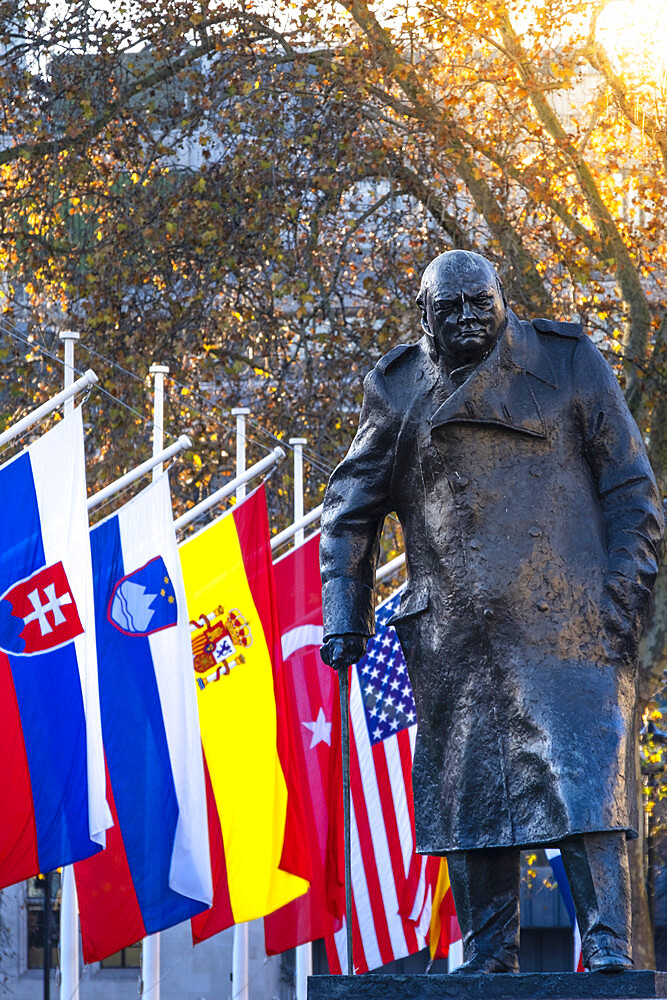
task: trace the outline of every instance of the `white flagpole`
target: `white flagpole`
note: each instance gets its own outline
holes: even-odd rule
[[[88,512],[94,509],[111,497],[144,476],[158,464],[162,464],[182,451],[191,447],[191,441],[187,435],[181,435],[174,443],[108,485],[88,498],[87,505]]]
[[[319,520],[322,512],[322,504],[306,514],[282,531],[271,537],[271,548],[273,552],[293,537],[297,536],[299,532],[303,533],[304,529]],[[405,565],[405,554],[402,553],[377,569],[376,582],[378,583],[393,575]]]
[[[64,344],[64,388],[67,389],[74,383],[74,344],[79,340],[80,336],[78,332],[71,330],[66,330],[59,333],[59,338]],[[63,410],[65,416],[72,412],[74,405],[74,400],[71,396],[64,404]]]
[[[150,996],[150,1000],[160,1000],[160,934],[158,932],[144,938],[142,944],[142,961],[141,996]],[[155,364],[150,367],[149,371],[154,377],[153,436],[153,458],[156,459],[164,450],[163,442],[164,434],[164,379],[169,370],[167,366]],[[152,475],[154,482],[163,474],[163,462],[157,461],[153,468]]]
[[[182,515],[175,520],[174,525],[177,530],[184,528],[203,514],[233,494],[238,495],[239,488],[268,471],[277,463],[283,460],[285,456],[285,452],[280,446],[276,446],[267,456],[251,466],[240,476],[236,477],[218,490],[211,494],[195,506],[189,509]]]
[[[154,375],[154,396],[153,419],[153,456],[157,457],[163,449],[164,429],[164,379],[169,370],[167,366],[155,364],[150,367],[149,372]],[[163,473],[162,463],[158,463],[153,469],[153,482]]]
[[[242,476],[246,469],[246,416],[250,413],[250,409],[246,407],[236,407],[231,410],[231,414],[236,417],[236,477]],[[241,482],[236,492],[236,498],[238,503],[246,497],[246,491],[245,482]]]
[[[63,390],[9,427],[0,434],[0,448],[26,431],[78,393],[97,383],[98,377],[92,369],[88,369],[81,377],[74,381],[68,388]]]
[[[402,553],[377,569],[376,576],[376,583],[394,575],[405,563],[405,554]]]
[[[231,1000],[249,1000],[249,923],[233,924],[232,979]],[[231,412],[236,418],[236,478],[243,477],[246,470],[246,417],[251,411],[246,407],[234,407]],[[246,497],[246,487],[244,479],[236,490],[236,502],[240,502]]]
[[[303,447],[308,441],[304,438],[290,438],[289,442],[293,447],[294,493],[293,503],[294,515],[294,524],[298,525],[304,516]],[[297,527],[294,536],[294,548],[303,544],[305,535],[303,527]]]
[[[312,955],[312,944],[310,942],[296,947],[295,976],[295,986],[296,1000],[306,1000],[307,994],[307,987],[308,977],[312,975],[313,970]]]
[[[297,522],[295,522],[282,531],[278,533],[271,538],[271,549],[274,551],[295,536],[299,530],[303,531],[307,527],[319,520],[321,516],[323,505],[321,504],[305,515]]]
[[[73,866],[69,865],[63,868],[61,882],[60,937],[60,1000],[79,1000],[79,984],[80,978],[79,949],[78,905]],[[68,389],[74,384],[74,343],[79,340],[79,333],[71,330],[60,332],[60,340],[64,342],[64,389]],[[65,417],[72,412],[74,405],[74,397],[70,396],[64,403],[63,409]]]

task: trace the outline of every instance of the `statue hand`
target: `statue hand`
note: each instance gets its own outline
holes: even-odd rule
[[[358,633],[347,633],[349,634],[335,635],[330,637],[321,648],[320,653],[322,660],[335,670],[345,670],[352,664],[358,662],[365,653],[367,644],[367,637]]]

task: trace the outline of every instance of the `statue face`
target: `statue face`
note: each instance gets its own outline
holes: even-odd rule
[[[453,261],[438,268],[431,281],[426,296],[426,319],[439,353],[451,368],[481,361],[493,348],[503,331],[507,321],[506,306],[493,270],[485,261],[477,262],[458,254]]]

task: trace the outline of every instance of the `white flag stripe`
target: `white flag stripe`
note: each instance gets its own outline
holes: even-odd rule
[[[424,903],[425,905],[427,883],[426,882],[426,857],[423,857],[420,866],[420,874],[414,904],[410,914],[410,920],[418,920],[420,913],[423,914]]]
[[[407,875],[414,864],[414,839],[409,806],[411,793],[409,768],[403,768],[407,758],[412,761],[416,725],[406,722],[413,698],[401,704],[388,697],[395,689],[395,681],[403,678],[401,688],[405,682],[405,666],[395,632],[387,629],[386,620],[397,603],[400,590],[376,609],[376,633],[363,660],[352,670],[350,698],[351,732],[351,758],[354,776],[353,803],[358,821],[352,842],[353,900],[359,926],[354,935],[354,963],[356,972],[365,972],[387,961],[401,958],[424,947],[424,928],[428,927],[430,908],[424,909],[426,886],[426,859],[417,861],[414,875],[419,906],[410,898],[415,920],[422,916],[420,931],[409,917],[398,914],[398,903],[408,886]],[[332,971],[346,970],[346,931],[342,929],[326,942]],[[378,723],[370,737],[366,714]],[[356,779],[357,770],[361,780],[361,790]]]
[[[463,952],[463,943],[460,938],[455,941],[451,942],[448,957],[448,972],[452,972],[463,964],[464,959]]]
[[[112,825],[112,816],[106,800],[106,784],[98,687],[92,567],[86,498],[85,455],[81,407],[77,407],[64,419],[30,445],[29,453],[40,518],[41,531],[46,565],[62,561],[84,632],[74,639],[86,723],[89,830],[91,840],[104,846],[106,842],[105,830]],[[53,489],[58,484],[59,502],[54,504]]]
[[[343,916],[342,925],[339,931],[334,934],[334,939],[337,955],[338,967],[331,970],[333,974],[347,973],[347,927],[346,918]],[[365,956],[358,954],[359,948],[358,940],[353,943],[354,959],[354,968],[355,972],[364,967],[365,960]]]
[[[382,742],[387,761],[387,766],[392,793],[395,814],[398,828],[405,876],[407,876],[413,854],[413,845],[411,824],[408,803],[400,753],[397,742],[393,737]]]
[[[177,626],[151,633],[149,639],[179,811],[174,840],[169,882],[171,888],[183,895],[210,904],[213,894],[207,831],[206,795],[196,694],[192,672],[192,646],[181,567],[176,544],[168,477],[165,473],[117,511],[126,572],[131,572],[157,556],[162,556],[174,589],[178,611]]]
[[[352,806],[352,815],[354,819],[351,832],[352,856],[354,860],[352,868],[352,877],[355,908],[365,963],[366,967],[373,968],[378,967],[383,962],[375,929],[375,923],[371,900],[363,864],[363,860],[356,817],[356,809],[353,801]]]
[[[356,821],[356,816],[353,803],[351,803],[351,875],[354,905],[361,941],[362,953],[359,955],[359,939],[355,940],[353,948],[355,968],[377,968],[383,963],[375,933],[375,926],[370,897],[366,883]],[[347,936],[346,921],[344,917],[342,927],[334,936],[339,963],[339,970],[347,970]]]
[[[432,906],[432,900],[433,890],[429,885],[426,897],[426,904],[422,912],[420,922],[418,926],[418,932],[424,939],[429,929]],[[425,871],[425,864],[422,869]]]
[[[378,874],[383,904],[390,940],[394,954],[406,954],[407,946],[401,918],[398,912],[398,901],[380,795],[361,695],[358,672],[354,670],[352,679],[350,699],[351,705],[351,719],[355,732],[359,764],[361,770],[365,801]]]

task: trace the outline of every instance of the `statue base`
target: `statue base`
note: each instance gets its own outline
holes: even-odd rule
[[[554,1000],[663,1000],[667,1000],[667,972],[633,971],[620,973],[554,973],[463,975],[405,975],[315,976],[308,977],[307,1000],[451,1000]]]

